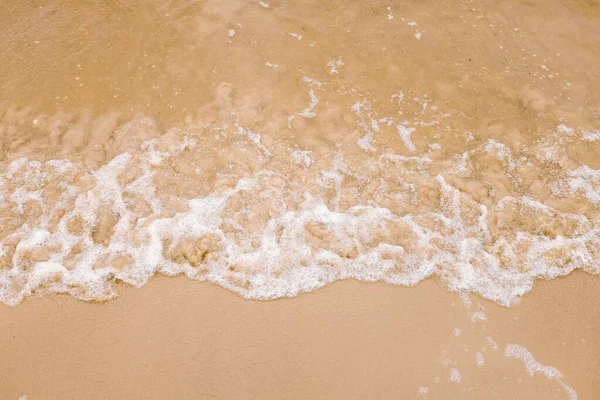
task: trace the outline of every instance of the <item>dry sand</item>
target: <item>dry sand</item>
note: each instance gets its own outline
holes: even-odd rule
[[[518,343],[529,349],[539,362],[557,367],[565,375],[564,382],[574,388],[581,399],[595,399],[600,391],[597,372],[600,367],[600,280],[578,272],[566,278],[538,284],[519,306],[508,309],[475,297],[469,310],[459,298],[430,279],[413,288],[345,281],[296,298],[264,302],[246,300],[215,286],[179,278],[156,278],[141,290],[123,288],[122,297],[104,304],[90,304],[66,297],[32,298],[17,308],[0,308],[1,399],[15,399],[26,394],[32,399],[310,399],[420,399],[419,387],[429,387],[429,399],[569,399],[558,383],[539,374],[531,379],[521,361],[503,357],[505,343]],[[478,304],[484,307],[487,321],[471,321]],[[460,385],[448,381],[453,366],[461,372]],[[485,366],[476,365],[476,352],[484,354]],[[485,339],[491,336],[500,348],[495,352]],[[455,337],[455,327],[462,331]]]

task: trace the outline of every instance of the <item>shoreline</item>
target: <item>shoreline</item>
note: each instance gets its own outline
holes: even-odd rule
[[[0,306],[3,390],[7,399],[28,395],[29,400],[69,398],[109,399],[184,398],[358,398],[482,398],[569,398],[559,383],[540,374],[530,377],[522,361],[504,357],[505,344],[516,343],[528,349],[539,363],[557,368],[564,376],[564,380],[583,400],[600,391],[600,383],[593,381],[593,374],[600,366],[600,340],[593,335],[600,327],[600,279],[580,272],[561,279],[539,282],[519,306],[507,308],[471,295],[472,305],[468,308],[458,295],[443,288],[438,282],[428,280],[410,289],[386,284],[343,281],[297,297],[265,301],[248,300],[215,285],[181,278],[157,277],[141,289],[121,287],[120,297],[102,304],[82,302],[66,296],[31,298],[15,308]],[[453,370],[459,371],[459,382],[453,381]],[[478,366],[478,352],[485,362]]]
[[[0,400],[128,399],[528,399],[598,399],[600,388],[600,91],[594,90],[600,78],[600,0],[574,1],[545,0],[404,2],[240,0],[82,2],[77,0],[8,2],[0,15],[0,343]]]

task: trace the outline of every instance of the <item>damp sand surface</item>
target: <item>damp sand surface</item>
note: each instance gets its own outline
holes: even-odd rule
[[[104,304],[83,303],[64,296],[28,300],[17,308],[0,308],[2,398],[16,399],[25,394],[31,399],[165,399],[169,398],[224,399],[237,398],[326,399],[398,398],[403,399],[570,399],[558,381],[538,372],[531,377],[523,360],[505,357],[506,345],[517,344],[529,350],[538,363],[555,367],[563,374],[562,382],[575,389],[580,399],[594,399],[600,390],[597,371],[600,366],[600,315],[599,280],[579,272],[566,278],[540,284],[518,307],[508,309],[473,296],[471,307],[466,307],[460,297],[447,291],[437,283],[429,280],[411,289],[352,281],[339,282],[321,290],[294,298],[266,302],[246,300],[219,287],[178,278],[157,278],[140,290],[123,288],[121,297]],[[460,383],[451,381],[452,370],[460,371]],[[472,316],[478,310],[486,315],[486,322]]]
[[[597,395],[598,343],[596,339],[600,265],[600,66],[600,4],[596,1],[413,1],[403,2],[250,0],[113,2],[8,1],[0,5],[0,280],[2,396],[40,398],[405,398],[593,398]]]
[[[600,273],[600,139],[600,93],[594,89],[600,77],[598,2],[425,2],[390,5],[355,2],[312,3],[231,1],[170,2],[138,7],[125,1],[110,5],[16,3],[3,18],[0,108],[0,301],[13,307],[32,294],[67,293],[84,301],[114,298],[117,281],[140,287],[158,273],[210,281],[253,300],[294,296],[346,278],[410,286],[435,276],[451,291],[473,292],[504,305],[515,303],[541,279],[552,279],[581,269],[591,274]]]

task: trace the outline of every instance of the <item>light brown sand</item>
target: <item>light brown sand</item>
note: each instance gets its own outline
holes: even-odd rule
[[[156,271],[210,280],[251,297],[270,297],[314,287],[347,276],[405,284],[418,282],[433,271],[450,286],[463,287],[504,303],[528,290],[529,279],[567,274],[576,268],[599,274],[600,140],[587,140],[600,130],[600,92],[593,90],[600,78],[600,51],[594,38],[600,36],[600,7],[591,1],[416,1],[390,5],[357,1],[272,1],[267,9],[254,1],[152,1],[142,6],[131,1],[98,4],[91,2],[8,2],[0,18],[0,41],[7,49],[0,54],[0,183],[4,200],[0,201],[0,272],[4,302],[15,305],[32,292],[66,292],[83,299],[109,299],[115,280],[142,286]],[[206,223],[190,209],[191,199],[222,198],[218,221]],[[310,264],[320,268],[304,287],[295,279]],[[332,212],[344,214],[343,227],[333,221]],[[278,254],[262,245],[274,237]],[[162,253],[151,261],[141,257],[156,250]],[[329,213],[314,212],[322,201]],[[194,220],[196,230],[181,225]]]
[[[528,348],[540,363],[556,366],[565,376],[564,382],[576,390],[580,399],[596,399],[600,389],[597,373],[600,363],[600,281],[579,272],[563,279],[540,283],[518,308],[506,309],[474,297],[471,309],[467,310],[457,295],[449,293],[431,280],[410,289],[380,284],[365,284],[347,280],[296,298],[264,302],[248,301],[217,287],[180,278],[157,278],[140,290],[125,289],[121,297],[105,304],[89,304],[65,297],[31,298],[17,308],[0,307],[0,379],[3,399],[15,399],[27,393],[30,399],[315,399],[419,399],[418,387],[429,386],[429,399],[568,399],[557,382],[541,376],[530,378],[521,362],[503,357],[505,343],[518,343]],[[471,313],[483,304],[488,322],[471,322]],[[449,371],[454,365],[462,374],[460,385],[449,382]],[[486,361],[483,367],[476,366],[475,353],[482,350]],[[490,335],[500,348],[495,352],[485,340]],[[453,334],[454,327],[462,330],[458,337]],[[443,365],[444,358],[457,364]]]
[[[83,303],[67,297],[30,297],[14,309],[0,306],[0,399],[37,399],[357,398],[420,398],[419,388],[428,388],[427,398],[524,399],[567,399],[560,383],[540,375],[530,378],[522,362],[504,357],[507,342],[526,346],[540,363],[556,367],[582,400],[600,397],[600,279],[579,272],[550,282],[539,282],[518,307],[507,309],[475,297],[470,308],[432,279],[411,288],[344,281],[296,298],[265,302],[250,301],[215,286],[179,278],[155,278],[139,290],[116,282],[143,284],[131,255],[108,251],[92,263],[81,255],[91,247],[107,249],[111,244],[144,245],[149,223],[189,211],[189,199],[227,192],[242,179],[256,179],[256,189],[229,198],[217,235],[160,238],[165,260],[149,276],[170,262],[173,271],[201,279],[218,274],[223,285],[240,292],[255,289],[256,276],[282,280],[315,259],[312,255],[327,249],[332,257],[321,265],[334,276],[382,242],[404,249],[381,253],[382,260],[392,265],[381,278],[399,281],[415,272],[404,255],[457,255],[471,235],[449,242],[442,240],[456,232],[438,220],[451,214],[437,177],[442,176],[460,198],[462,226],[475,227],[483,204],[489,211],[485,235],[476,229],[469,231],[505,269],[520,267],[525,277],[543,258],[564,275],[575,266],[599,273],[600,241],[597,234],[530,256],[530,242],[514,240],[520,233],[535,242],[582,236],[600,221],[598,204],[592,196],[600,189],[600,181],[587,180],[588,190],[564,190],[569,174],[581,167],[600,169],[600,140],[584,139],[600,129],[600,22],[600,6],[597,0],[352,1],[266,0],[267,8],[254,1],[228,0],[184,1],[5,1],[0,4],[0,172],[4,173],[15,160],[27,158],[22,170],[0,182],[7,199],[0,207],[0,274],[7,277],[4,291],[14,305],[31,293],[64,292],[86,299],[110,298],[113,284],[123,296],[102,304]],[[384,207],[396,216],[413,216],[418,226],[439,236],[423,244],[404,223],[374,224],[364,237],[313,220],[299,228],[312,256],[300,258],[297,241],[285,247],[279,263],[232,260],[224,255],[227,240],[248,254],[258,249],[269,221],[283,209],[295,211],[308,194],[322,199],[329,209],[343,214],[355,205]],[[186,137],[198,145],[152,166],[151,182],[141,194],[123,187],[141,177],[147,156],[139,145],[154,138],[161,152]],[[111,199],[101,203],[106,188],[94,183],[93,173],[124,152],[132,153],[132,161],[118,177],[120,210]],[[487,259],[479,254],[471,260],[435,265],[443,284],[457,283],[466,261],[481,272]],[[28,288],[37,265],[60,258],[59,273],[47,275]],[[55,235],[63,225],[68,230],[38,246],[27,246],[27,237],[35,227]],[[99,276],[101,285],[62,278],[79,269]],[[73,167],[61,176],[45,161],[69,159]],[[408,142],[396,128],[404,121],[416,130]],[[98,199],[98,207],[81,210],[74,197],[87,195],[84,207]],[[375,118],[394,118],[377,132],[371,127]],[[464,171],[455,172],[461,154],[467,154]],[[132,223],[118,235],[115,226],[125,219]],[[453,367],[460,372],[460,383],[449,381]],[[62,202],[65,185],[75,194]],[[483,367],[475,362],[478,351],[486,359]],[[161,203],[160,212],[150,207],[150,199]],[[351,107],[360,101],[364,108],[359,114]],[[520,201],[525,198],[537,201],[533,208]],[[41,195],[22,200],[23,191]],[[309,159],[293,158],[295,149]],[[265,170],[275,173],[258,180]]]

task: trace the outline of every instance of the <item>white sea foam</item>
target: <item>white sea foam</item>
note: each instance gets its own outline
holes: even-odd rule
[[[483,354],[479,352],[477,353],[476,354],[476,364],[480,367],[485,365],[485,358]]]
[[[471,320],[473,323],[478,321],[483,322],[487,321],[487,318],[485,314],[481,311],[478,311],[471,314]]]
[[[517,183],[520,160],[506,144],[491,139],[448,160],[446,171],[431,172],[437,164],[431,157],[377,152],[377,135],[397,126],[392,117],[379,117],[365,98],[351,107],[359,128],[369,138],[364,163],[349,163],[341,151],[332,153],[328,167],[315,153],[294,147],[285,150],[285,161],[260,133],[235,124],[230,133],[217,135],[217,140],[235,140],[238,145],[226,149],[235,157],[257,154],[251,167],[242,173],[216,174],[218,183],[201,185],[203,194],[190,197],[167,193],[156,183],[161,174],[192,168],[179,160],[181,154],[196,152],[197,140],[186,137],[147,140],[137,149],[120,153],[95,171],[66,160],[39,161],[22,158],[8,163],[0,175],[0,215],[16,223],[4,229],[0,244],[0,301],[13,306],[32,293],[67,293],[82,299],[106,299],[112,297],[117,279],[139,287],[157,273],[211,281],[249,298],[264,299],[291,296],[315,289],[336,280],[351,278],[410,286],[436,274],[451,291],[474,293],[508,306],[531,289],[535,279],[565,276],[579,267],[591,273],[600,273],[598,220],[557,210],[530,197],[507,194],[496,200],[493,188],[485,191],[478,202],[470,188],[459,186],[476,172],[478,163],[492,164]],[[567,171],[549,186],[557,195],[581,199],[593,205],[600,202],[600,172],[587,166]],[[314,90],[320,83],[309,79],[311,103],[300,115],[311,117],[318,102]],[[292,172],[261,167],[274,158]],[[417,152],[409,136],[412,131],[400,138],[409,150]],[[473,313],[473,321],[485,321],[482,309]],[[289,178],[298,172],[303,178]]]
[[[498,345],[492,337],[488,336],[487,335],[486,340],[493,350],[495,351],[499,349],[499,347]]]
[[[315,94],[313,89],[310,89],[309,93],[310,99],[310,103],[307,108],[304,109],[299,115],[306,118],[314,118],[317,114],[313,111],[319,102],[319,101]]]
[[[578,397],[574,389],[567,385],[563,382],[564,376],[558,369],[552,366],[544,365],[535,360],[534,356],[529,350],[522,346],[517,344],[506,344],[505,353],[505,357],[517,359],[522,361],[528,373],[532,377],[537,374],[541,374],[551,380],[556,380],[567,394],[570,400],[577,400]]]
[[[291,152],[291,155],[295,162],[299,164],[304,166],[305,168],[309,168],[313,162],[313,158],[312,153],[313,152],[296,149]]]
[[[572,128],[564,124],[559,124],[557,127],[557,132],[560,133],[565,134],[570,136],[574,134],[575,130]]]
[[[256,133],[239,126],[237,128],[237,134],[245,136],[258,148],[260,149],[263,154],[267,157],[271,157],[271,153],[261,142],[261,137],[260,135]]]
[[[452,368],[450,372],[449,378],[450,382],[454,383],[458,383],[457,384],[461,382],[461,374],[459,370],[455,368]]]
[[[583,140],[593,142],[600,140],[600,131],[584,131],[582,136]]]
[[[332,60],[327,63],[327,65],[329,68],[329,72],[331,75],[335,75],[339,73],[338,67],[339,68],[344,65],[344,64],[341,57],[337,58]]]
[[[556,196],[567,197],[571,197],[578,194],[583,196],[589,201],[595,204],[600,203],[600,170],[593,169],[586,165],[584,165],[574,170],[568,170],[566,178],[552,182],[549,187]]]
[[[397,130],[404,144],[409,151],[414,152],[416,151],[416,148],[412,141],[412,133],[417,130],[414,128],[410,128],[404,125],[400,124],[401,125],[397,125]]]
[[[295,116],[300,116],[306,118],[314,118],[318,115],[314,111],[315,107],[318,105],[319,101],[315,94],[314,89],[311,88],[308,93],[309,97],[310,97],[310,101],[309,105],[298,114],[296,115],[292,115],[288,117],[288,127],[291,127],[291,122],[297,117]],[[305,79],[305,81],[309,82],[311,86],[317,82],[309,79]]]

